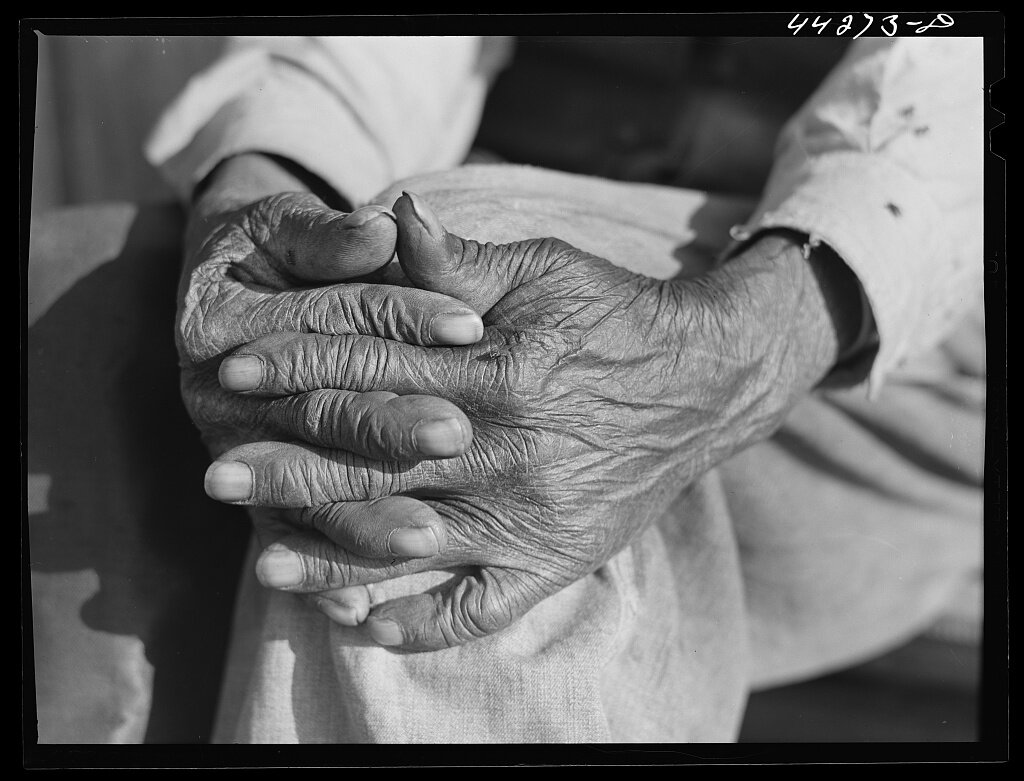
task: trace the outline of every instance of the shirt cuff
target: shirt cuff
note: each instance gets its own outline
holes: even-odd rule
[[[145,153],[149,163],[159,168],[181,199],[188,200],[196,186],[225,158],[248,152],[270,153],[288,158],[324,179],[355,207],[369,201],[391,177],[390,166],[381,148],[370,140],[356,118],[322,83],[291,67],[271,67],[270,58],[262,52],[251,51],[234,56],[194,81],[162,118],[146,143]]]
[[[917,332],[928,311],[928,279],[939,279],[949,271],[942,260],[950,255],[937,251],[937,209],[926,189],[908,172],[877,156],[856,152],[834,152],[808,161],[797,167],[777,166],[762,202],[745,224],[734,228],[733,237],[740,240],[765,229],[786,228],[807,234],[811,243],[825,242],[845,261],[860,281],[878,337],[878,349],[868,373],[869,394],[876,395],[885,377],[920,346],[921,336]]]

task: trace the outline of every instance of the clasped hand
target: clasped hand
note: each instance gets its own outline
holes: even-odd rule
[[[637,275],[552,237],[500,245],[484,244],[449,234],[423,200],[407,192],[394,206],[395,222],[384,209],[328,219],[311,206],[304,218],[287,196],[263,210],[285,209],[264,225],[227,226],[205,242],[184,295],[179,331],[186,403],[217,459],[207,472],[206,491],[216,500],[254,506],[266,549],[256,567],[263,585],[300,594],[346,596],[359,586],[421,571],[468,567],[441,589],[337,613],[338,599],[317,601],[336,621],[365,624],[376,642],[409,650],[440,649],[499,631],[543,599],[593,571],[636,538],[691,481],[738,449],[770,435],[800,395],[816,384],[835,357],[835,341],[815,334],[832,333],[813,278],[781,240],[765,240],[736,260],[696,279],[664,281]],[[294,290],[296,284],[361,277],[391,259],[390,239],[412,288],[358,282]],[[283,245],[268,228],[304,219],[324,234]],[[323,262],[324,246],[340,246],[330,263]]]

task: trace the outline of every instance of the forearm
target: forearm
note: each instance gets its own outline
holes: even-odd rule
[[[262,198],[285,192],[313,192],[329,206],[340,211],[350,211],[351,207],[345,200],[319,178],[288,160],[275,155],[256,153],[245,153],[228,158],[218,165],[194,190],[191,202],[191,215],[193,219],[205,219],[244,207]]]

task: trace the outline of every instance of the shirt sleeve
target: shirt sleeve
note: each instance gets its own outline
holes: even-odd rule
[[[282,155],[318,175],[354,205],[363,204],[396,179],[454,165],[463,160],[474,138],[489,84],[508,58],[510,43],[504,39],[464,37],[261,37],[229,39],[223,58],[193,78],[161,117],[146,141],[145,154],[184,199],[223,158],[248,151]]]
[[[809,234],[811,244],[825,242],[847,263],[860,280],[877,334],[877,350],[868,374],[869,389],[875,393],[883,380],[909,358],[942,341],[970,307],[980,305],[983,271],[984,66],[982,38],[928,38],[916,37],[858,38],[823,84],[785,127],[778,142],[773,170],[761,201],[748,223],[733,230],[736,238],[749,237],[761,229],[788,228]]]

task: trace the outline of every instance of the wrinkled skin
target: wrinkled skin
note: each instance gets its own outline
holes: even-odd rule
[[[255,405],[301,404],[301,422],[279,421],[288,432],[276,442],[245,444],[224,453],[208,472],[207,492],[223,501],[279,509],[265,515],[278,525],[314,529],[281,537],[261,559],[261,579],[268,586],[302,593],[344,589],[414,572],[469,566],[475,569],[438,590],[374,605],[366,624],[376,642],[416,651],[451,646],[498,631],[543,599],[595,569],[635,538],[687,483],[737,450],[770,435],[797,399],[818,382],[836,358],[836,336],[813,276],[794,249],[777,239],[762,240],[733,261],[699,279],[660,281],[632,273],[556,239],[536,239],[495,246],[448,235],[423,201],[407,194],[397,202],[399,259],[409,279],[419,287],[460,299],[484,315],[485,331],[480,342],[460,347],[426,347],[363,335],[277,333],[255,339],[224,362],[220,376],[248,378],[225,383]],[[452,402],[471,419],[473,442],[465,454],[437,461],[354,453],[340,400],[352,393],[424,394]],[[402,502],[401,513],[436,515],[444,524],[428,524],[436,543],[396,557],[390,523],[371,519],[372,508]]]
[[[285,331],[330,334],[364,334],[425,345],[469,343],[478,339],[482,329],[474,310],[449,297],[407,287],[362,282],[328,283],[362,278],[388,264],[395,252],[396,228],[392,213],[372,205],[349,215],[329,210],[313,195],[295,193],[276,196],[218,217],[216,225],[191,229],[186,250],[189,266],[180,291],[177,338],[181,360],[183,397],[208,446],[216,453],[242,440],[274,437],[294,425],[300,412],[290,404],[262,405],[255,410],[221,388],[216,378],[222,354],[265,334]],[[434,399],[406,397],[396,417],[413,424],[420,419],[458,419],[469,435],[468,423],[457,408]],[[367,455],[385,455],[390,429],[355,444]],[[407,443],[408,455],[428,456]],[[353,398],[349,403],[365,405],[367,399]]]
[[[292,399],[260,404],[225,390],[217,378],[223,354],[267,333],[316,331],[325,334],[363,334],[403,340],[420,345],[472,343],[483,333],[480,318],[468,306],[447,296],[407,287],[349,280],[364,278],[388,264],[394,256],[397,233],[394,214],[374,205],[349,214],[331,210],[312,194],[295,192],[276,195],[236,208],[219,204],[194,212],[186,239],[185,266],[180,288],[176,335],[181,367],[181,392],[187,408],[213,457],[239,444],[276,439],[301,426],[307,412],[304,404]],[[439,398],[382,392],[369,394],[345,394],[343,420],[352,423],[343,433],[349,450],[373,457],[438,458],[464,453],[472,437],[472,427],[462,410]],[[394,501],[382,519],[395,518],[392,528],[432,526],[443,540],[443,523],[426,507],[410,514],[401,500]],[[253,515],[262,545],[268,545],[283,534],[270,518],[257,511]],[[440,437],[410,436],[418,424],[441,423]],[[355,513],[351,523],[365,526],[366,515]],[[337,603],[329,603],[327,609],[337,619]],[[381,518],[380,506],[370,517]],[[345,590],[331,593],[344,599]]]

